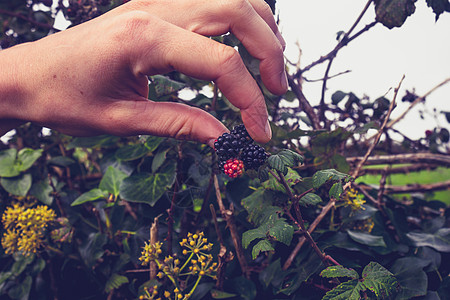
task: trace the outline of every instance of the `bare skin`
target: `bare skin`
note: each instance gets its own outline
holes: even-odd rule
[[[198,141],[212,146],[214,139],[227,131],[222,123],[204,111],[181,104],[155,102],[147,100],[148,90],[147,75],[163,74],[175,70],[196,78],[214,81],[222,92],[241,112],[242,119],[250,134],[256,141],[264,143],[270,140],[271,134],[264,98],[236,51],[207,37],[232,32],[245,46],[252,55],[260,60],[260,72],[265,85],[273,94],[283,94],[287,88],[283,55],[284,43],[269,8],[263,0],[133,0],[97,18],[62,32],[54,34],[35,42],[19,45],[0,52],[0,135],[25,122],[31,121],[67,134],[81,136],[109,133],[122,136],[149,134]]]

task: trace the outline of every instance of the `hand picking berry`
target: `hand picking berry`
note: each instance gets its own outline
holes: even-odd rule
[[[238,125],[229,133],[225,133],[216,140],[214,144],[214,148],[218,156],[220,169],[231,178],[235,178],[243,174],[244,165],[246,169],[258,169],[266,161],[267,156],[263,148],[255,144],[253,140],[248,133],[244,125]]]

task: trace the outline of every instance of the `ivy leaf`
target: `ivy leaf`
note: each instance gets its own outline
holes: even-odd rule
[[[115,136],[105,135],[99,135],[101,136],[83,137],[77,137],[73,138],[69,144],[68,143],[67,149],[72,149],[77,147],[86,148],[91,148],[108,147],[116,144],[119,139],[119,138]]]
[[[20,171],[16,168],[15,163],[17,154],[17,150],[15,148],[11,148],[6,150],[0,151],[0,176],[3,177],[14,177],[19,175]]]
[[[177,81],[175,81],[165,76],[161,75],[155,75],[150,77],[152,82],[151,81],[150,87],[154,89],[155,93],[154,97],[158,98],[175,93],[175,92],[180,90],[186,86],[185,84]],[[156,100],[158,99],[154,99],[152,100]]]
[[[359,279],[359,275],[358,274],[355,270],[346,268],[340,265],[336,265],[338,266],[332,266],[328,267],[321,272],[320,276],[328,278],[332,278],[347,277],[354,279]]]
[[[157,148],[164,140],[164,138],[155,136],[147,136],[144,145],[148,150],[150,152],[152,152],[157,149]]]
[[[435,20],[437,21],[440,15],[445,11],[450,12],[450,1],[448,0],[426,0],[427,6],[431,8],[435,14]]]
[[[141,173],[134,175],[124,179],[120,186],[120,194],[121,198],[131,202],[135,202],[146,203],[153,207],[157,201],[158,201],[168,188],[172,186],[174,182],[176,173],[175,172],[176,164],[173,163],[160,172],[155,174]]]
[[[342,173],[334,169],[327,169],[325,170],[321,170],[316,172],[313,176],[313,187],[316,189],[323,185],[324,184],[329,181],[339,181],[343,179],[347,179],[351,177],[350,176],[344,173]]]
[[[148,153],[150,152],[149,149],[142,144],[136,144],[132,145],[126,145],[118,149],[115,154],[115,157],[120,160],[125,161],[129,161],[138,159],[144,156]]]
[[[398,287],[398,283],[396,279],[392,273],[379,264],[375,262],[371,262],[363,269],[362,276],[363,280],[362,282],[365,287],[371,291],[376,295],[377,299],[385,299],[395,292]]]
[[[119,288],[120,286],[129,282],[127,277],[120,275],[116,273],[113,273],[106,283],[104,289],[105,293],[109,293],[113,290]]]
[[[401,27],[405,21],[408,16],[412,15],[415,11],[415,0],[375,0],[375,6],[376,20],[381,23],[388,28],[391,29],[394,27]]]
[[[362,232],[358,232],[349,230],[347,230],[347,232],[350,238],[356,242],[369,246],[374,247],[386,247],[386,244],[382,236],[377,236]]]
[[[401,300],[405,300],[426,295],[427,291],[428,282],[428,278],[427,274],[422,269],[429,264],[429,260],[424,260],[419,258],[413,257],[405,257],[396,260],[390,270],[398,281],[400,286],[400,291],[396,297],[396,299]]]
[[[91,190],[82,194],[72,202],[71,206],[76,206],[87,202],[91,202],[100,199],[105,199],[109,197],[109,193],[100,189],[96,188],[95,189],[91,189]]]
[[[38,149],[36,150],[28,148],[23,148],[18,152],[16,165],[17,163],[18,165],[18,170],[20,171],[24,171],[30,168],[34,163],[34,162],[42,156],[43,149]]]
[[[128,175],[120,170],[113,167],[114,166],[109,166],[102,178],[99,185],[99,189],[106,191],[112,194],[116,197],[118,196],[120,191],[119,188],[121,183]]]
[[[261,252],[272,251],[274,251],[274,249],[269,241],[265,240],[261,240],[253,247],[252,252],[252,258],[255,259],[258,257]]]
[[[4,177],[0,179],[0,183],[1,185],[7,192],[16,196],[20,196],[25,197],[30,189],[32,184],[32,178],[31,174],[22,174],[22,175],[14,177],[6,178]]]
[[[421,247],[426,246],[433,248],[441,252],[450,252],[450,228],[441,228],[433,234],[424,233],[420,233],[410,232],[405,235],[411,240],[413,245],[417,247]]]
[[[33,183],[30,190],[30,194],[37,198],[38,200],[47,205],[51,205],[53,201],[53,196],[51,196],[52,191],[53,193],[53,189],[50,185],[47,180],[43,181],[40,181],[36,183]]]
[[[312,193],[308,193],[302,197],[299,201],[299,204],[303,206],[313,206],[321,202],[323,202],[322,201],[321,197],[316,194]]]
[[[171,149],[166,149],[162,151],[158,151],[153,158],[152,165],[152,172],[156,172],[158,169],[164,162],[166,158],[167,152]]]
[[[353,300],[359,300],[360,298],[360,291],[365,290],[365,288],[362,283],[357,280],[358,279],[355,279],[348,281],[340,284],[330,291],[328,291],[322,299],[323,300],[340,300],[344,299]]]
[[[245,249],[248,248],[248,247],[253,240],[258,239],[265,238],[266,236],[266,232],[260,227],[253,229],[247,231],[243,233],[242,238],[242,242],[243,246]]]
[[[107,236],[104,234],[98,233],[91,233],[85,241],[84,244],[79,247],[79,251],[82,258],[85,263],[89,267],[93,267],[97,260],[103,256],[104,252],[103,246],[107,243]]]

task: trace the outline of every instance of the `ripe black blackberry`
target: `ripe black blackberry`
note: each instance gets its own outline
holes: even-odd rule
[[[243,148],[243,149],[241,153],[241,159],[244,163],[245,169],[257,169],[266,161],[267,157],[265,150],[261,147],[255,144],[250,144]]]
[[[253,140],[248,133],[244,125],[242,123],[241,125],[235,126],[233,130],[230,133],[235,135],[237,139],[241,142],[243,146],[247,145],[254,142]]]
[[[235,158],[239,156],[239,153],[242,147],[242,144],[240,140],[233,134],[229,133],[225,133],[217,139],[214,144],[214,147],[219,158],[219,161],[225,161],[231,158]]]

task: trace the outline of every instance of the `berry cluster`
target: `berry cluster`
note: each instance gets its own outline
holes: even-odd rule
[[[266,161],[267,156],[263,148],[255,144],[253,140],[249,135],[244,125],[238,125],[229,133],[225,133],[215,141],[214,146],[219,159],[219,168],[227,175],[231,178],[235,178],[242,175],[244,168],[248,170],[251,169],[257,169]]]

